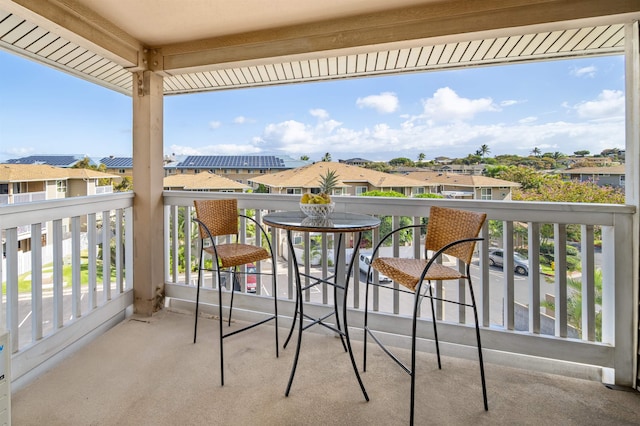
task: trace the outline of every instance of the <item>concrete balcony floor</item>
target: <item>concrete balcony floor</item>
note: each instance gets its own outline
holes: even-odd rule
[[[294,354],[295,341],[276,358],[272,326],[262,326],[225,340],[225,387],[220,387],[220,378],[216,320],[204,319],[200,322],[198,344],[192,344],[193,315],[164,310],[150,318],[130,317],[12,396],[12,420],[14,425],[348,425],[408,425],[409,376],[399,369],[375,344],[371,343],[368,370],[362,376],[371,400],[367,403],[360,392],[347,355],[336,338],[318,333],[305,333],[297,374],[289,398],[284,395]],[[443,370],[438,370],[435,354],[418,354],[419,368],[417,377],[416,424],[465,425],[528,424],[594,425],[640,424],[640,392],[609,389],[600,383],[486,364],[489,412],[483,410],[478,364],[474,361],[443,357]],[[361,365],[363,347],[361,341],[353,341],[357,362]],[[286,329],[280,335],[281,345],[286,337]]]

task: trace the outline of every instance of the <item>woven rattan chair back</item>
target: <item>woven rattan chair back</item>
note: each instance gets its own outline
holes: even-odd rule
[[[446,245],[452,242],[469,238],[475,238],[478,236],[486,218],[486,214],[477,212],[432,206],[430,210],[427,229],[427,234],[425,240],[425,249],[433,251],[439,250]],[[475,242],[469,242],[455,245],[444,252],[446,254],[457,258],[468,264],[471,262],[475,246]]]
[[[236,199],[219,199],[215,200],[194,200],[197,218],[210,230],[212,236],[233,235],[238,235],[238,212]],[[199,225],[201,237],[206,238],[209,237],[203,227]]]

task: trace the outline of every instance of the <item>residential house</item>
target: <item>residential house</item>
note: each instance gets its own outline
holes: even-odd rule
[[[364,166],[372,162],[373,161],[365,159],[356,157],[357,158],[352,158],[345,160],[339,160],[340,163],[342,163],[355,166]]]
[[[573,169],[568,169],[561,171],[563,178],[569,180],[577,180],[581,182],[593,182],[600,186],[609,186],[621,188],[625,188],[625,164],[606,167],[581,167]]]
[[[449,198],[471,199],[484,200],[512,200],[512,189],[520,187],[520,184],[514,182],[482,176],[465,174],[444,173],[429,171],[408,172],[406,176],[424,183],[437,187],[437,193]]]
[[[435,185],[421,183],[404,176],[385,173],[359,167],[336,162],[318,162],[311,165],[301,167],[294,169],[262,176],[252,180],[253,185],[262,184],[269,188],[271,193],[284,194],[302,194],[306,192],[317,193],[319,189],[319,177],[329,170],[334,170],[340,183],[332,195],[360,195],[365,192],[377,190],[384,191],[395,191],[408,196],[419,194],[435,192]]]
[[[0,164],[0,206],[31,202],[108,193],[112,192],[111,180],[117,176],[90,169],[63,168],[40,164]],[[18,237],[18,248],[22,251],[29,251],[31,246],[31,233],[30,228],[19,228]],[[47,224],[43,224],[43,241],[47,240],[47,236],[51,231]],[[69,221],[67,220],[62,223],[63,233],[69,230]]]
[[[183,161],[171,166],[175,171],[166,169],[165,175],[178,174],[195,174],[205,172],[215,173],[244,184],[248,183],[252,178],[277,171],[286,170],[308,164],[308,161],[294,159],[288,156],[270,155],[228,155],[198,156],[195,155],[186,157]]]
[[[64,168],[71,168],[79,162],[89,157],[82,155],[32,155],[32,156],[10,159],[5,162],[7,164],[41,164]],[[88,163],[91,165],[96,165],[90,158]]]
[[[245,192],[252,188],[249,186],[213,173],[199,173],[197,174],[189,174],[168,176],[164,178],[164,190],[180,190],[206,192]]]
[[[103,164],[106,168],[105,172],[108,173],[116,174],[121,177],[128,177],[132,178],[133,174],[133,157],[120,157],[110,156],[108,157],[104,157],[99,160],[100,164]]]

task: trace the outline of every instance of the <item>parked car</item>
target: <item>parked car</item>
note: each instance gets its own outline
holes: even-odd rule
[[[369,264],[371,263],[371,255],[369,254],[360,253],[359,258],[359,268],[362,273],[366,274],[369,268]],[[392,280],[388,277],[379,272],[379,282],[391,282]],[[369,276],[369,280],[372,281],[373,279],[373,268]]]
[[[528,275],[529,267],[528,260],[522,257],[515,252],[513,256],[514,260],[514,269],[515,273],[522,275]],[[504,253],[502,249],[490,249],[489,252],[489,264],[492,266],[498,266],[503,267],[504,263]]]
[[[257,278],[255,274],[256,272],[256,268],[255,264],[252,263],[247,265],[246,272],[246,292],[250,293],[254,293],[256,292],[256,288]]]

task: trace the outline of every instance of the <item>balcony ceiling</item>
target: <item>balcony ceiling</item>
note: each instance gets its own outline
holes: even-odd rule
[[[0,47],[129,95],[133,89],[132,72],[150,70],[164,74],[164,94],[175,94],[376,75],[593,55],[621,54],[624,48],[624,24],[640,18],[640,2],[636,0],[490,0],[479,2],[459,0],[326,0],[317,2],[293,0],[191,0],[187,1],[169,0],[0,0]]]

